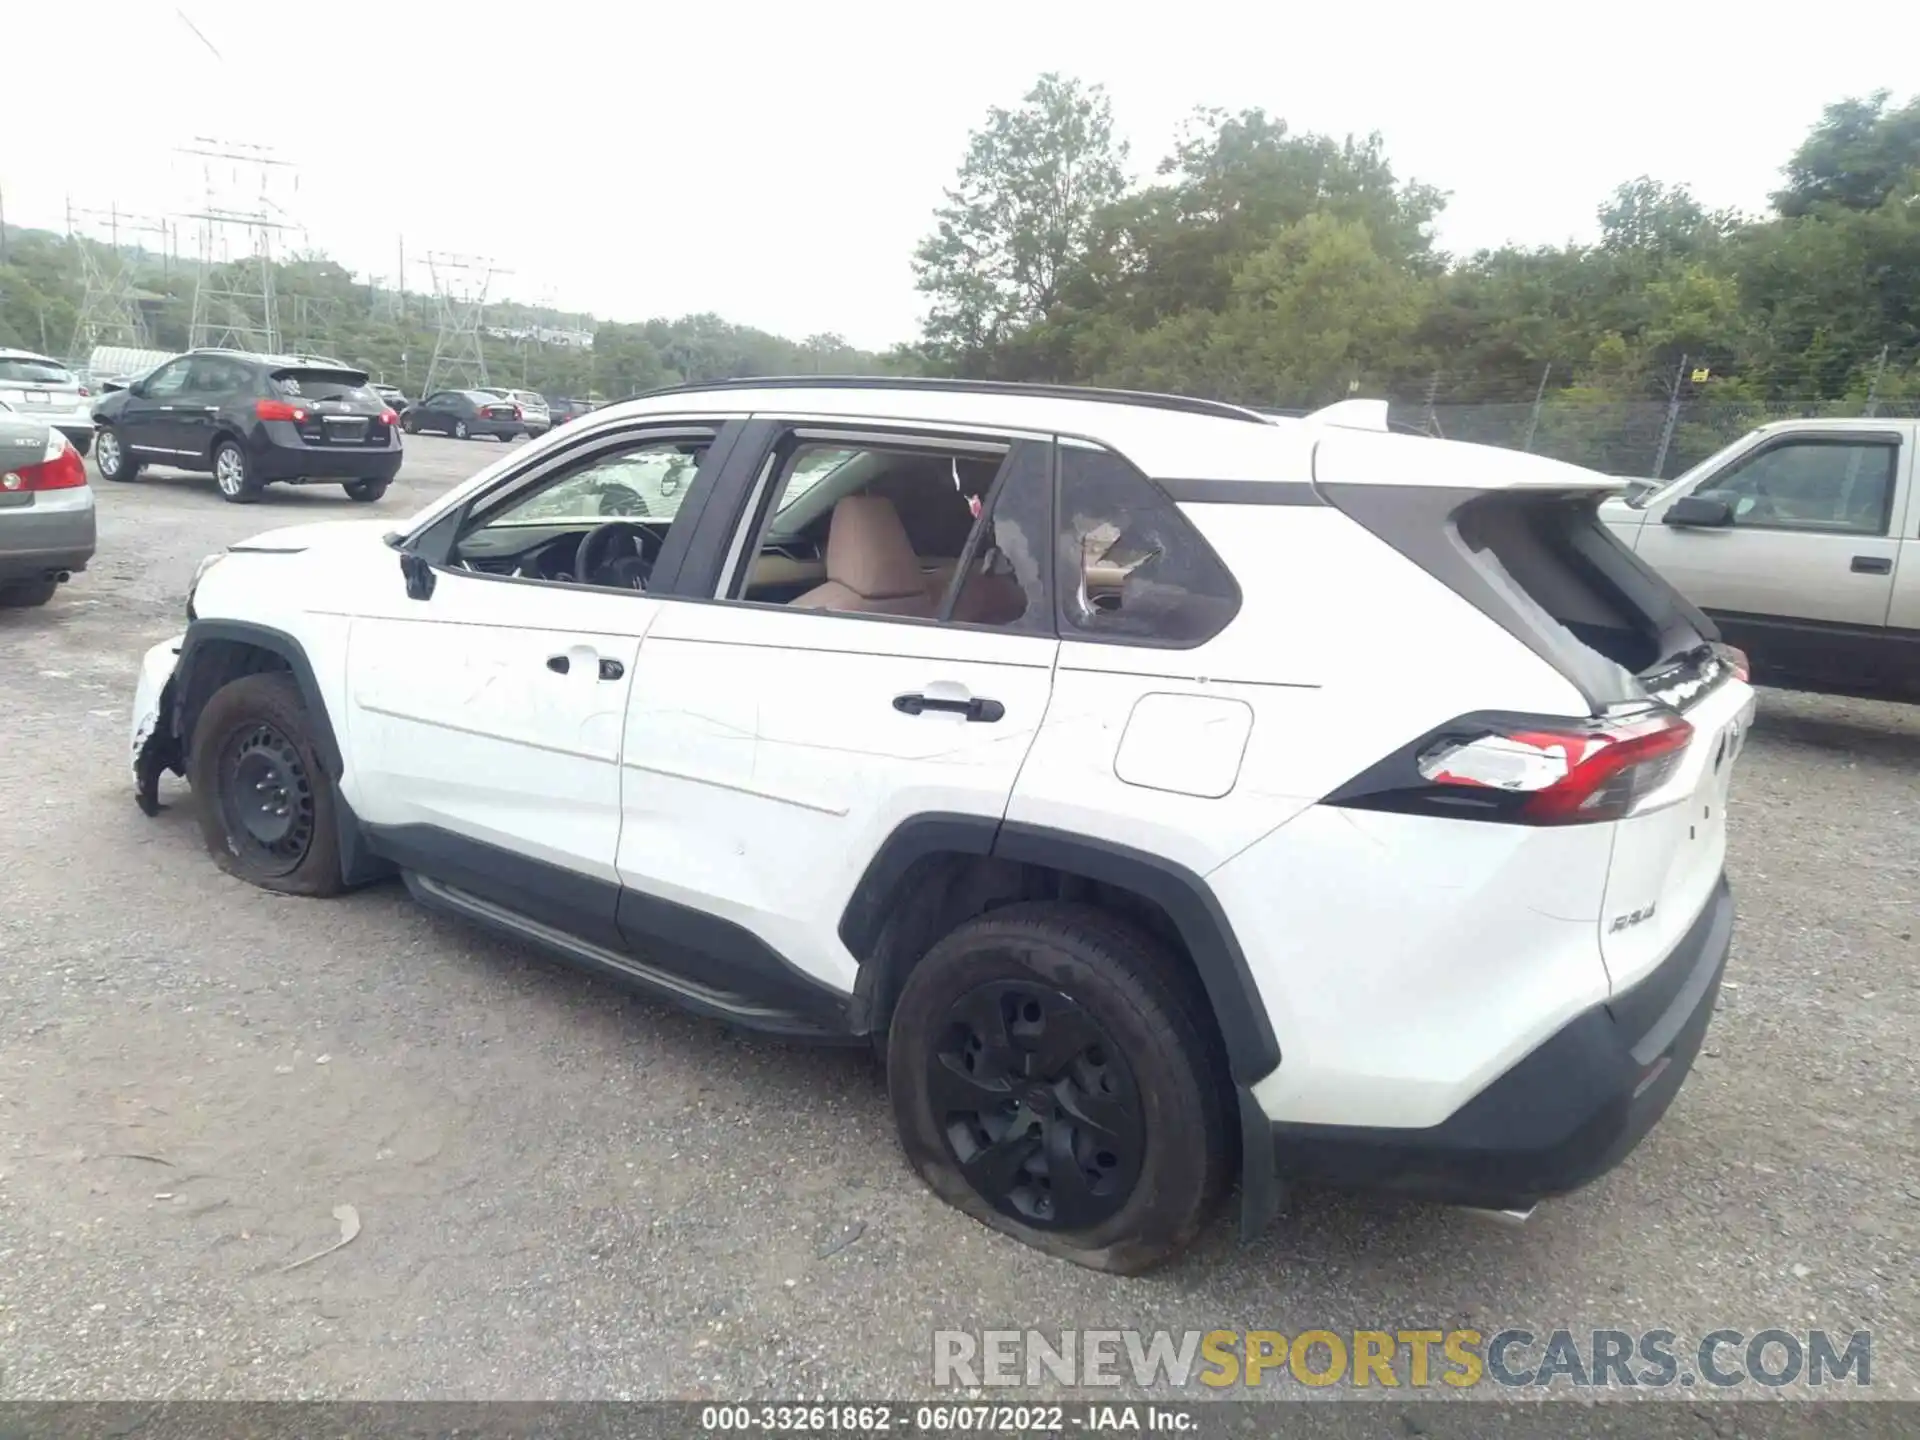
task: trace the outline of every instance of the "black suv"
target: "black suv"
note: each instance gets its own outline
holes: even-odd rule
[[[108,481],[131,481],[145,464],[212,472],[225,500],[250,503],[268,483],[341,483],[352,500],[372,503],[384,494],[402,462],[398,414],[369,387],[367,373],[328,361],[220,350],[196,350],[167,363],[122,390],[106,395],[94,409],[96,464]]]

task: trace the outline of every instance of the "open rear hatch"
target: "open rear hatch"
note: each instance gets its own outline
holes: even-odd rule
[[[1481,609],[1573,683],[1592,707],[1585,717],[1474,717],[1418,743],[1414,766],[1451,813],[1524,823],[1613,822],[1614,841],[1600,919],[1600,946],[1616,993],[1640,979],[1670,952],[1708,903],[1724,869],[1726,799],[1731,773],[1754,709],[1743,656],[1721,643],[1714,623],[1616,539],[1598,517],[1598,505],[1620,482],[1528,457],[1485,452],[1509,484],[1493,488],[1328,483],[1315,456],[1318,486],[1329,501]],[[1434,447],[1454,466],[1477,447]]]

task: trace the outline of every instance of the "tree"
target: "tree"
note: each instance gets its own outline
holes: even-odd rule
[[[1659,256],[1690,254],[1726,236],[1737,227],[1737,218],[1728,212],[1708,214],[1685,185],[1668,186],[1646,175],[1618,186],[1598,214],[1602,233],[1601,248],[1617,254],[1632,253]]]
[[[1897,192],[1911,189],[1920,170],[1920,95],[1897,110],[1887,110],[1891,92],[1880,90],[1864,99],[1848,98],[1825,107],[1822,118],[1785,167],[1787,185],[1772,197],[1779,214],[1791,218],[1811,214],[1818,206],[1829,205],[1856,210],[1876,210]]]
[[[918,289],[930,298],[923,330],[923,352],[931,363],[957,373],[976,373],[1015,331],[1040,321],[1056,302],[1063,273],[1084,254],[1097,216],[1124,192],[1126,147],[1113,136],[1111,109],[1104,88],[1047,73],[1013,110],[994,106],[984,127],[972,133],[956,182],[935,214],[935,229],[917,247],[913,261]]]

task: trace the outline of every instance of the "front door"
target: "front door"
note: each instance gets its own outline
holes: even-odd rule
[[[747,963],[770,952],[811,980],[843,993],[852,988],[857,962],[837,936],[842,915],[865,868],[901,821],[931,813],[997,825],[1048,706],[1056,649],[1043,578],[1049,562],[1051,445],[1043,441],[949,442],[906,433],[813,437],[796,425],[766,453],[741,458],[761,479],[730,547],[737,559],[710,599],[668,599],[646,636],[627,726],[619,862],[626,928],[643,932],[688,906],[730,923],[758,942],[733,949]],[[718,961],[707,980],[727,990],[737,981]]]
[[[180,407],[184,404],[194,357],[181,357],[159,368],[141,382],[138,393],[130,392],[115,423],[124,447],[142,460],[169,464],[178,462],[183,445]]]
[[[1861,671],[1861,643],[1871,648],[1885,635],[1901,544],[1892,524],[1900,496],[1901,448],[1897,433],[1786,434],[1735,459],[1727,469],[1703,478],[1691,494],[1725,502],[1733,515],[1731,526],[1699,527],[1664,523],[1674,495],[1647,516],[1636,548],[1640,556],[1719,622],[1730,641],[1751,651],[1758,674],[1838,683]]]
[[[638,587],[668,534],[672,513],[618,522],[591,545],[582,569],[580,542],[609,525],[632,471],[656,462],[693,470],[712,437],[681,429],[666,438],[653,433],[580,458],[551,457],[507,478],[473,503],[423,599],[410,597],[397,562],[377,599],[357,605],[348,644],[349,768],[342,788],[382,854],[545,922],[606,944],[614,941],[623,726],[641,646],[660,604]]]

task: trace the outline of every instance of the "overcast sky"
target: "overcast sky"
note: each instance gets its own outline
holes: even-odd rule
[[[0,190],[9,222],[61,227],[65,205],[182,212],[205,192],[200,162],[173,153],[197,135],[274,147],[297,167],[298,189],[272,191],[317,246],[358,272],[392,275],[404,235],[409,288],[425,288],[427,251],[481,254],[509,270],[494,292],[628,320],[705,310],[796,337],[831,330],[870,347],[912,337],[920,312],[908,258],[988,105],[1014,103],[1038,73],[1053,69],[1106,85],[1137,170],[1148,172],[1194,105],[1262,106],[1302,130],[1382,133],[1398,171],[1452,192],[1438,235],[1449,251],[1591,236],[1595,208],[1611,186],[1643,173],[1691,185],[1709,205],[1757,209],[1822,104],[1845,95],[1920,87],[1920,4],[1873,0],[1776,25],[1748,3],[1472,4],[1080,4],[1063,0],[684,4],[517,3],[282,5],[204,0],[90,0],[85,9],[15,0],[0,25],[6,119],[0,126]]]

